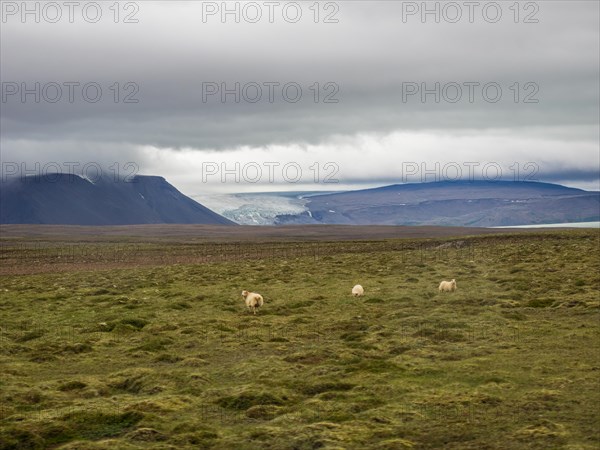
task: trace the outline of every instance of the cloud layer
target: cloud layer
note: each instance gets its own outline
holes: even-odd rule
[[[92,24],[76,14],[70,24],[65,13],[59,22],[50,24],[42,14],[38,24],[30,16],[8,15],[2,26],[0,75],[3,85],[1,128],[2,162],[64,162],[135,163],[141,173],[162,174],[190,195],[206,190],[253,190],[294,189],[300,184],[315,187],[316,162],[321,185],[326,163],[336,164],[339,185],[400,182],[411,162],[428,168],[468,162],[496,163],[503,168],[503,178],[514,176],[514,164],[536,164],[536,179],[594,185],[598,181],[599,61],[598,2],[537,2],[521,3],[518,13],[509,3],[479,2],[471,16],[463,1],[453,9],[442,2],[427,2],[430,13],[422,20],[419,2],[355,2],[320,2],[317,24],[312,2],[282,2],[273,11],[273,24],[268,21],[268,4],[261,2],[227,2],[228,8],[241,11],[238,24],[234,16],[206,15],[222,2],[137,2],[137,10],[121,10],[118,24],[108,4],[102,3],[102,19]],[[262,176],[254,183],[242,182],[254,176],[247,165],[268,162],[300,165],[304,176],[295,183],[281,174],[278,180]],[[218,173],[206,178],[206,167],[233,168],[237,162],[247,170],[237,184],[231,174],[224,188]],[[39,82],[40,103],[32,92],[22,97],[23,87],[35,91]],[[263,16],[257,23],[248,23],[258,10]],[[295,24],[290,19],[298,9],[303,15]],[[122,23],[131,13],[138,23]],[[458,10],[463,16],[452,24]],[[323,23],[327,16],[338,23]],[[503,15],[494,24],[497,10]]]

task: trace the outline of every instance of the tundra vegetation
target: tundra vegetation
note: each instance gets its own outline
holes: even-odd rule
[[[235,243],[236,252],[211,252],[196,244],[121,241],[77,244],[88,247],[86,252],[58,251],[73,242],[25,242],[21,239],[2,239],[0,274],[0,449],[150,449],[154,448],[279,449],[345,448],[350,449],[498,449],[515,448],[594,449],[600,446],[599,334],[600,234],[596,229],[437,239],[307,243],[301,242],[277,243],[277,251],[264,251],[269,243]],[[251,286],[266,297],[259,315],[251,315],[240,298],[239,286]],[[368,280],[368,295],[348,302],[348,287],[355,279]],[[458,279],[462,287],[450,296],[438,292],[439,279]],[[253,264],[240,263],[250,255]]]

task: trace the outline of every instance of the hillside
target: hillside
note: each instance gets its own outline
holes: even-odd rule
[[[53,224],[76,225],[118,225],[141,224],[195,224],[232,225],[232,222],[182,194],[162,177],[154,176],[136,176],[127,181],[122,179],[100,178],[93,183],[76,175],[64,174],[10,179],[0,185],[0,223],[9,224]]]
[[[600,194],[554,184],[534,182],[487,181],[443,182],[419,183],[386,186],[380,188],[352,191],[310,197],[306,203],[307,211],[297,215],[281,215],[277,217],[278,224],[307,223],[368,225],[423,225],[466,226],[500,226],[591,221],[597,221],[600,216]]]

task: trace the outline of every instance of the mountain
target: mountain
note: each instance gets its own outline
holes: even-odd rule
[[[12,178],[0,183],[0,223],[87,225],[157,224],[164,223],[233,225],[234,223],[182,194],[162,177],[154,176],[135,176],[128,180],[101,177],[93,182],[74,174],[47,174],[49,175]]]
[[[559,185],[538,182],[486,181],[442,181],[437,182],[401,184],[369,189],[313,196],[306,203],[307,210],[301,214],[284,214],[277,216],[276,223],[283,224],[319,223],[323,224],[390,225],[423,225],[478,226],[483,227],[573,222],[600,221],[600,192],[591,192]]]

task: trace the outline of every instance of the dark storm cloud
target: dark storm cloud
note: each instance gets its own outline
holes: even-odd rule
[[[501,2],[503,17],[498,23],[489,23],[478,9],[471,24],[462,1],[463,17],[458,23],[435,22],[433,15],[423,24],[416,14],[402,21],[402,11],[410,2],[339,2],[338,23],[313,23],[309,9],[310,3],[301,3],[304,17],[299,23],[289,23],[275,15],[275,23],[220,22],[217,15],[202,23],[202,2],[139,2],[136,25],[103,20],[93,25],[77,18],[73,23],[23,23],[10,17],[2,26],[2,64],[0,70],[1,81],[44,85],[55,82],[63,87],[63,97],[57,103],[20,101],[18,93],[3,100],[1,122],[4,159],[27,153],[23,147],[33,142],[30,154],[54,148],[53,158],[60,158],[60,141],[74,148],[65,152],[68,156],[79,147],[112,154],[114,147],[143,160],[135,148],[142,146],[227,150],[241,146],[262,147],[300,143],[319,145],[333,137],[372,133],[390,133],[405,130],[513,130],[516,136],[525,127],[566,130],[573,125],[582,130],[597,129],[599,117],[598,49],[598,2],[537,2],[536,23],[522,23],[528,11],[520,10],[519,22],[515,24],[510,2]],[[262,101],[236,103],[230,94],[223,104],[215,94],[203,101],[203,82],[226,83],[229,88],[255,82],[263,88]],[[434,87],[437,81],[447,97],[456,98],[455,82],[463,90],[459,101],[453,103],[443,96],[438,104],[430,93],[423,104],[420,93],[407,95],[408,88]],[[280,87],[291,81],[303,88],[302,98],[295,103],[285,100]],[[102,87],[102,96],[96,104],[85,100],[80,86],[92,82]],[[493,82],[502,88],[502,96],[496,103],[485,99],[480,86]],[[72,103],[68,101],[64,82],[77,82]],[[271,104],[265,82],[279,83]],[[570,136],[573,141],[595,139],[594,133],[583,134]],[[475,82],[472,103],[465,83]],[[314,102],[314,85],[319,82],[319,102]],[[338,103],[324,103],[327,94]],[[138,103],[125,103],[127,95]],[[573,154],[564,154],[564,159],[579,157]]]

